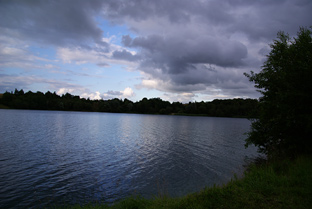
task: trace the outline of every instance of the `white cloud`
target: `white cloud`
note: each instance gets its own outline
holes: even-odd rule
[[[6,44],[1,44],[0,47],[0,67],[8,67],[12,68],[13,67],[17,68],[30,70],[31,69],[44,69],[47,65],[51,67],[51,64],[43,64],[42,62],[46,63],[49,62],[55,62],[52,60],[46,59],[35,55],[29,50],[28,46],[19,46],[21,47],[10,46]]]
[[[67,88],[60,88],[57,92],[58,95],[62,95],[67,93],[71,93],[75,91],[75,89]]]
[[[128,87],[121,91],[113,91],[111,90],[101,94],[100,91],[96,91],[95,93],[91,93],[90,91],[85,89],[83,93],[80,93],[81,97],[86,99],[88,98],[92,100],[98,100],[102,99],[107,100],[116,98],[121,99],[134,97],[135,95],[134,91],[129,87]],[[71,90],[72,89],[61,89],[65,91],[67,90]],[[74,91],[70,91],[72,92]]]
[[[127,98],[135,96],[135,94],[133,90],[129,87],[128,87],[123,90],[125,91],[122,91],[123,97]]]
[[[164,93],[163,96],[164,100],[172,102],[178,102],[176,101],[183,103],[187,103],[191,101],[194,101],[197,96],[197,95],[193,93],[184,92],[182,93]]]
[[[113,90],[107,91],[108,92],[102,94],[102,99],[106,100],[111,99],[117,98],[119,99],[130,98],[135,96],[136,95],[132,89],[133,88],[127,87],[122,91],[111,91]]]
[[[108,67],[112,64],[117,64],[126,66],[126,70],[132,71],[137,67],[137,63],[126,60],[121,59],[117,59],[112,55],[116,51],[121,51],[125,50],[135,56],[137,52],[128,50],[121,46],[108,42],[109,46],[109,50],[105,47],[98,45],[93,46],[95,47],[80,47],[82,46],[74,47],[58,47],[56,51],[57,57],[59,59],[63,62],[69,64],[74,64],[79,65],[84,64],[88,64],[92,63],[100,67]],[[103,40],[110,41],[115,37],[110,37],[108,38],[103,38]]]
[[[98,100],[102,99],[100,95],[100,93],[101,92],[97,91],[94,93],[85,93],[81,94],[82,99],[83,98],[87,98],[86,99],[88,98],[92,100]]]
[[[146,80],[148,79],[143,79],[141,83],[142,84],[137,87],[141,88],[140,87],[151,89],[157,89],[158,83],[156,80],[150,80],[152,79]]]
[[[77,48],[58,48],[57,51],[57,57],[63,61],[65,63],[70,63],[74,62],[76,64],[95,63],[95,64],[98,63],[104,62],[101,60],[105,59],[105,53],[101,52],[98,52],[94,50],[85,49],[80,47],[75,47]]]

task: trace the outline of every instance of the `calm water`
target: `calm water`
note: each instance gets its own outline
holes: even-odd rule
[[[81,204],[98,201],[104,201],[109,203],[136,193],[149,198],[161,194],[166,194],[172,196],[179,196],[198,191],[206,186],[225,183],[230,180],[234,173],[241,174],[246,160],[257,156],[255,148],[244,149],[244,133],[249,130],[250,122],[245,119],[147,115],[99,113],[65,112],[14,110],[0,110],[0,208],[10,208],[43,207],[50,204]]]

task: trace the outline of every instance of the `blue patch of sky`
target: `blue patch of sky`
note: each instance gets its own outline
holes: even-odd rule
[[[112,43],[118,45],[122,45],[122,36],[125,35],[130,35],[131,37],[135,37],[136,35],[130,30],[129,30],[127,26],[123,24],[114,24],[108,21],[101,18],[97,18],[96,20],[98,23],[98,25],[102,30],[105,37],[106,38],[108,38],[112,36],[115,36],[115,39],[112,40]]]
[[[130,72],[124,69],[124,66],[115,64],[105,68],[99,68],[99,69],[102,73],[98,75],[100,75],[104,77],[97,79],[104,82],[101,86],[105,92],[106,88],[108,90],[122,90],[127,87],[131,87],[137,83],[137,78],[141,76],[139,72]]]
[[[5,67],[3,70],[4,74],[10,75],[23,74],[23,73],[25,70],[20,68],[12,67]]]
[[[32,84],[30,87],[29,85],[27,91],[30,91],[35,92],[39,91],[43,93],[47,93],[45,92],[49,91],[51,92],[52,90],[46,87],[48,86],[44,83],[36,83]]]
[[[31,69],[33,75],[52,80],[57,80],[73,84],[84,86],[93,92],[97,91],[104,93],[110,90],[117,91],[123,91],[125,88],[130,87],[134,90],[137,96],[133,100],[139,100],[144,97],[150,98],[159,96],[159,92],[154,90],[139,89],[135,89],[135,85],[140,83],[141,74],[137,71],[127,71],[124,65],[112,64],[106,67],[100,67],[92,63],[77,64],[74,62],[70,63],[56,62],[54,61],[59,59],[56,56],[56,51],[54,47],[49,47],[37,45],[32,45],[28,47],[29,52],[36,56],[37,56],[48,60],[37,60],[36,63],[42,67],[39,69]],[[122,36],[124,35],[136,36],[124,25],[120,25],[112,24],[108,21],[101,19],[97,19],[99,24],[98,25],[103,31],[104,38],[110,38],[113,36],[110,43],[118,45],[122,45]],[[29,90],[35,91],[39,89],[42,91],[56,91],[59,89],[49,89],[48,85],[41,83],[34,83],[29,86]],[[10,74],[21,74],[25,71],[17,68],[10,69]],[[46,64],[53,65],[46,68],[44,68]]]
[[[28,47],[28,50],[34,54],[36,56],[47,59],[52,60],[56,59],[56,51],[54,47],[45,47],[32,45]]]

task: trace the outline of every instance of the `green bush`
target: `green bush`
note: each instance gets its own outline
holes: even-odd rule
[[[259,151],[272,156],[293,156],[302,153],[310,153],[312,149],[312,108],[311,104],[312,100],[312,43],[311,30],[304,28],[300,28],[296,38],[291,39],[288,35],[283,32],[278,32],[278,39],[274,43],[270,45],[272,50],[267,57],[267,60],[259,73],[245,74],[251,82],[255,82],[255,86],[262,94],[259,104],[259,118],[252,121],[252,128],[248,135],[246,142],[246,146],[253,144],[259,148]]]

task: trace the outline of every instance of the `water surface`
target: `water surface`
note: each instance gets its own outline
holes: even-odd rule
[[[207,186],[224,183],[230,180],[236,172],[239,176],[243,171],[243,165],[246,160],[257,156],[255,148],[244,149],[244,133],[249,130],[250,122],[246,119],[150,115],[46,111],[14,110],[0,110],[0,208],[10,208],[43,207],[50,204],[82,204],[90,202],[101,201],[109,203],[134,194],[149,198],[162,194],[173,196],[181,196],[191,192],[196,192]]]

